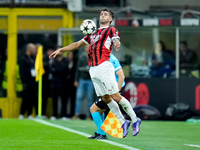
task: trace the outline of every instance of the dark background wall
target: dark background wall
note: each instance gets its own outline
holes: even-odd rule
[[[149,105],[151,105],[155,107],[160,111],[162,115],[164,115],[167,108],[170,104],[180,103],[184,103],[189,105],[191,110],[200,112],[200,111],[195,109],[195,90],[198,85],[200,85],[200,80],[196,79],[171,79],[151,78],[127,78],[126,81],[126,85],[130,82],[134,82],[137,88],[139,84],[143,83],[147,86],[149,94],[149,100],[147,101]],[[144,97],[146,93],[147,94],[148,94],[146,89],[145,88],[143,92],[140,88],[140,93],[137,92],[137,102],[141,104],[142,99],[138,95],[142,94],[141,93],[142,92]],[[196,97],[198,100],[199,101],[199,97]],[[138,89],[131,89],[133,90],[137,90]]]

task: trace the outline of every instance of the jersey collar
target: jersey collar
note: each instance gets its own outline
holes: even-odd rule
[[[98,29],[106,28],[110,26],[106,26],[105,27],[101,27]]]

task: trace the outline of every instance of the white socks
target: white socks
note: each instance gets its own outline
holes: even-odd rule
[[[137,118],[135,112],[134,112],[132,107],[127,99],[122,96],[122,98],[119,103],[127,114],[129,115],[132,121],[132,122],[136,122],[137,120]],[[123,123],[124,125],[125,120],[122,114],[116,101],[112,100],[111,102],[107,104],[113,114],[118,118],[122,125]]]
[[[116,103],[113,99],[111,102],[107,104],[111,111],[118,119],[121,123],[123,125],[125,122],[124,116],[122,114],[117,103],[117,101]]]
[[[137,120],[135,112],[134,112],[132,107],[127,99],[122,96],[122,98],[119,103],[127,114],[129,115],[132,121],[132,122],[136,122]]]

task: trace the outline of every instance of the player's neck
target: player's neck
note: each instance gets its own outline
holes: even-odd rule
[[[110,24],[108,23],[106,24],[100,24],[100,28],[108,27]]]

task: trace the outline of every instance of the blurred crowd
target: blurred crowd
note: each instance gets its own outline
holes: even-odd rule
[[[85,114],[86,119],[91,119],[89,111],[89,108],[93,102],[94,96],[94,90],[92,82],[89,75],[89,69],[87,55],[87,51],[88,47],[85,47],[86,51],[81,54],[80,56],[76,56],[76,53],[71,51],[67,53],[60,53],[57,57],[53,59],[49,59],[49,55],[58,48],[53,46],[44,50],[43,59],[43,64],[45,71],[42,81],[42,118],[48,118],[52,120],[58,119],[67,120],[71,118],[74,119],[80,119],[80,113],[83,100],[86,99],[87,103]],[[19,66],[21,81],[23,86],[23,90],[21,94],[22,100],[20,112],[19,119],[23,119],[27,113],[27,118],[31,119],[35,116],[33,116],[33,108],[35,108],[35,114],[37,118],[38,114],[38,84],[35,80],[36,73],[35,70],[35,59],[37,54],[37,50],[40,44],[27,43],[26,50],[24,55],[20,56],[19,61]],[[51,109],[52,113],[49,115],[47,115],[47,109]],[[51,102],[51,107],[46,105]],[[88,96],[85,98],[84,96]],[[84,118],[84,116],[81,117]]]
[[[141,65],[132,65],[131,71],[131,75],[134,77],[141,77],[162,78],[175,78],[176,76],[176,55],[174,51],[168,49],[163,41],[159,41],[156,45],[150,59],[144,57],[142,61]],[[199,70],[200,68],[197,54],[195,50],[191,50],[188,46],[187,42],[185,41],[180,41],[179,48],[179,77],[184,78],[199,78]]]
[[[153,53],[152,57],[151,76],[154,77],[173,77],[175,76],[175,72],[176,60],[175,53],[172,51],[167,49],[163,41],[159,41],[156,46],[156,48],[154,52]],[[199,69],[199,64],[197,55],[195,51],[188,48],[188,45],[186,41],[181,41],[179,47],[180,51],[179,52],[179,61],[180,77],[197,77],[194,75],[194,71],[198,71]]]

